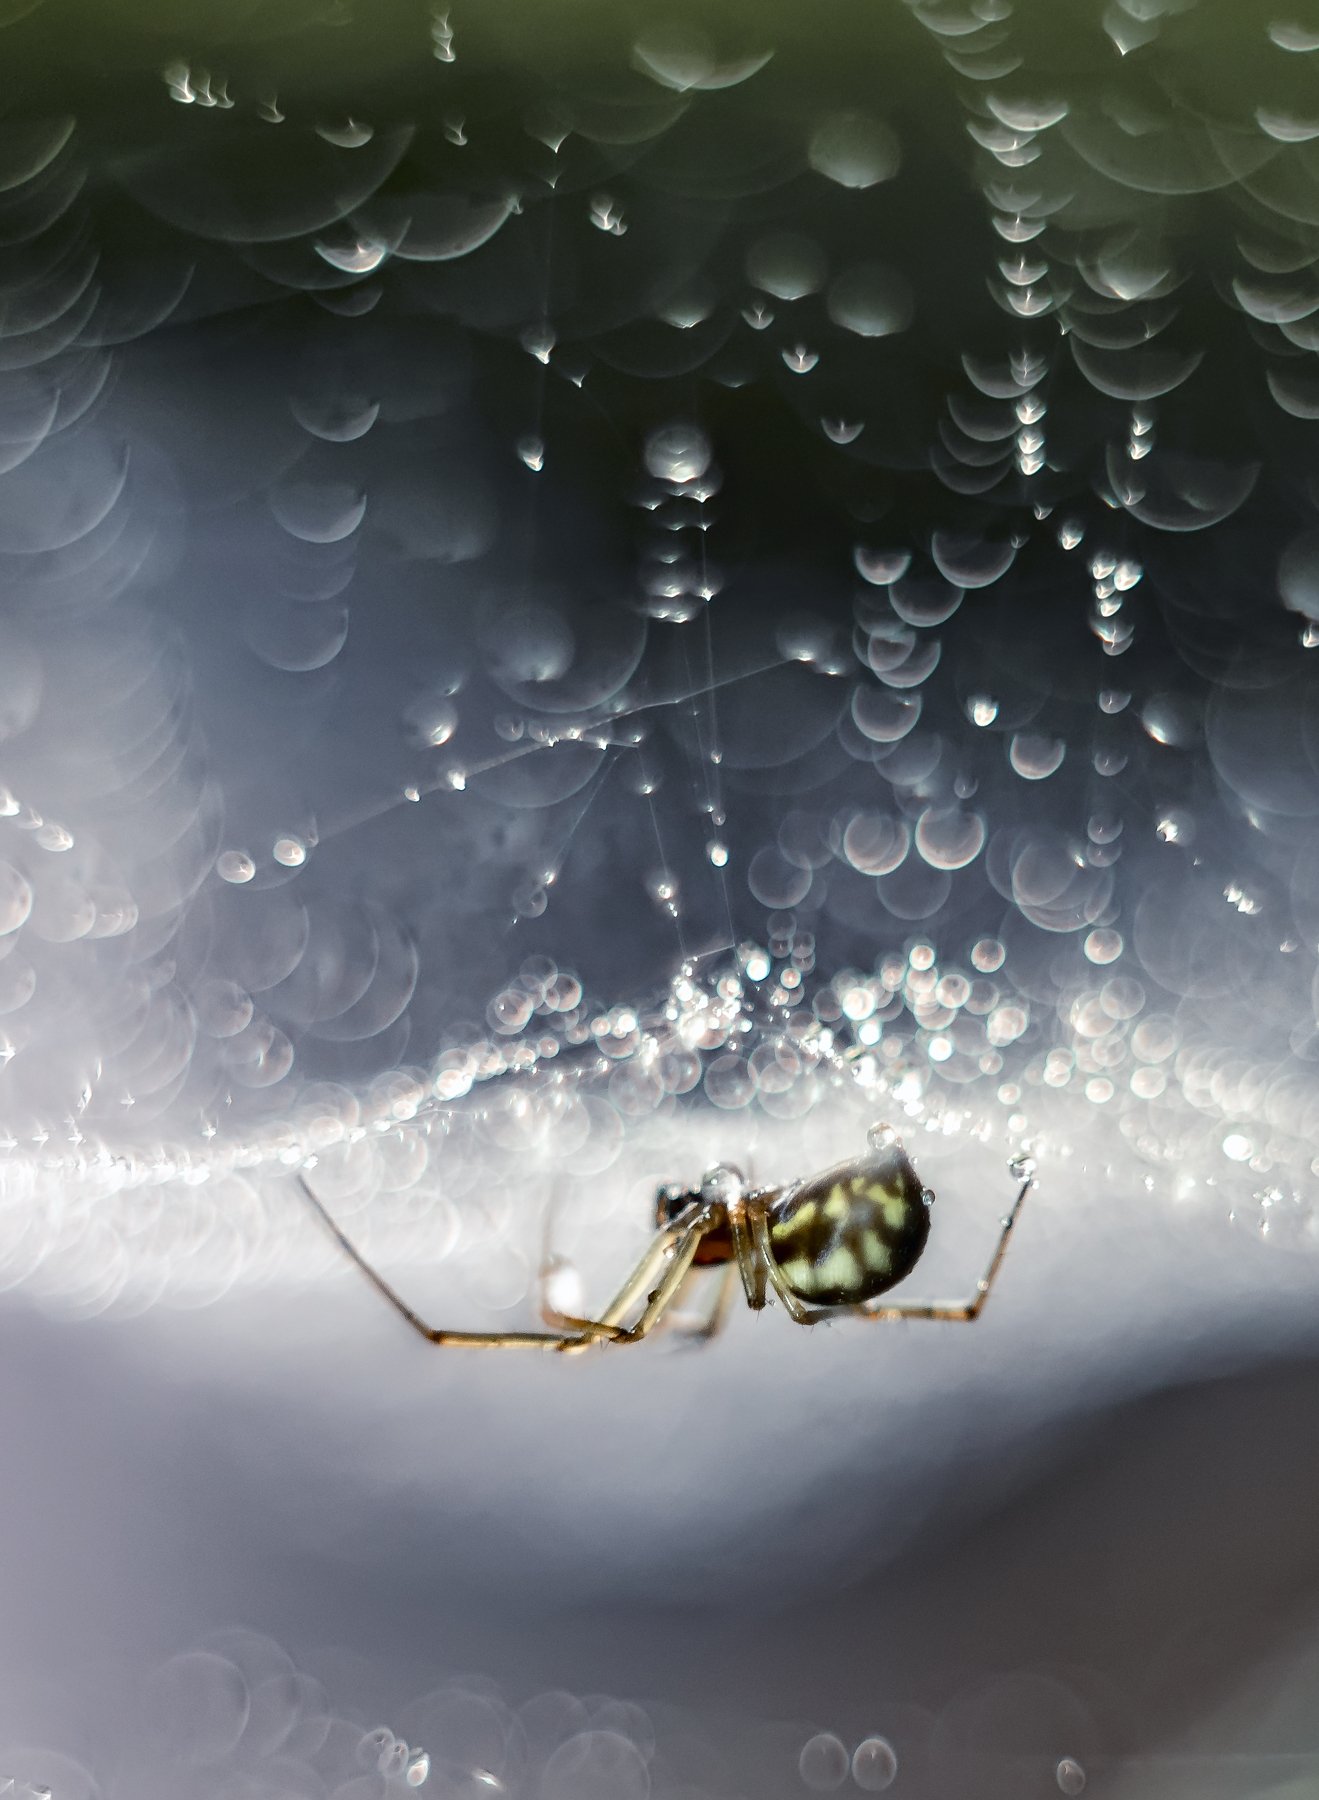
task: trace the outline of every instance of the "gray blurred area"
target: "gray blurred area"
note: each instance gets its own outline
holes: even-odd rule
[[[241,1297],[189,1314],[62,1324],[15,1305],[7,1315],[3,1410],[10,1461],[2,1581],[11,1654],[3,1718],[10,1743],[44,1742],[81,1758],[108,1791],[317,1793],[364,1780],[358,1740],[381,1723],[434,1758],[429,1782],[466,1791],[482,1767],[514,1791],[556,1792],[566,1758],[589,1793],[801,1793],[833,1766],[819,1742],[891,1744],[904,1792],[1052,1793],[1066,1757],[1103,1793],[1252,1793],[1313,1770],[1312,1398],[1316,1377],[1310,1258],[1281,1255],[1201,1216],[1159,1222],[1094,1150],[1075,1189],[1042,1183],[990,1308],[974,1332],[941,1326],[794,1328],[778,1313],[735,1316],[724,1336],[700,1351],[664,1341],[575,1361],[426,1352],[351,1272],[304,1293]],[[929,1292],[961,1292],[991,1232],[967,1156],[943,1152]],[[257,1696],[286,1666],[305,1678],[271,1728]],[[432,1313],[455,1302],[443,1283],[395,1271]]]
[[[0,1800],[729,1800],[742,1795],[1296,1797],[1319,1784],[1314,1516],[1319,1193],[1319,12],[1215,0],[895,0],[885,5],[485,4],[0,0],[0,1447]],[[305,1203],[298,1177],[426,1317],[455,1328],[525,1329],[547,1255],[600,1307],[653,1226],[655,1189],[727,1160],[780,1185],[856,1155],[873,1120],[893,1121],[938,1200],[913,1295],[971,1296],[1028,1156],[1038,1177],[981,1322],[794,1328],[776,1306],[697,1348],[674,1333],[577,1357],[428,1350],[353,1270]]]

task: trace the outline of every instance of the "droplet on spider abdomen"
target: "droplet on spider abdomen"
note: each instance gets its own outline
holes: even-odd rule
[[[930,1196],[897,1139],[885,1144],[881,1139],[866,1156],[841,1164],[786,1192],[769,1210],[771,1249],[789,1288],[804,1301],[819,1306],[860,1305],[903,1281],[920,1257],[928,1237]]]

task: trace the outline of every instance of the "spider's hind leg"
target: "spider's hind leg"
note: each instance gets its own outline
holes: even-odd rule
[[[917,1318],[947,1322],[973,1322],[979,1318],[1003,1263],[1009,1243],[1027,1195],[1034,1185],[1033,1173],[1024,1180],[1008,1213],[1003,1219],[1000,1234],[985,1274],[978,1282],[973,1296],[966,1301],[934,1304],[906,1304],[898,1302],[857,1309],[855,1315],[878,1323],[903,1318]]]

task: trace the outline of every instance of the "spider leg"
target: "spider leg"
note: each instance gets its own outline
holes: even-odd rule
[[[672,1334],[691,1344],[703,1344],[716,1336],[726,1322],[734,1292],[737,1267],[735,1263],[728,1263],[719,1271],[715,1291],[715,1297],[704,1318],[693,1324],[680,1324],[675,1315],[672,1326]]]
[[[763,1207],[755,1210],[752,1220],[755,1253],[761,1270],[762,1288],[766,1277],[786,1310],[796,1324],[812,1324],[834,1315],[808,1308],[786,1283],[772,1250],[767,1210]]]
[[[619,1330],[612,1342],[631,1343],[643,1340],[663,1317],[676,1297],[691,1268],[703,1238],[710,1228],[710,1220],[699,1212],[673,1250],[669,1264],[658,1284],[650,1294],[646,1305],[636,1322],[626,1330]]]
[[[759,1209],[753,1213],[752,1222],[756,1253],[775,1291],[794,1323],[808,1326],[848,1316],[879,1322],[911,1318],[950,1322],[971,1322],[979,1317],[1006,1255],[1008,1244],[1028,1192],[1033,1185],[1033,1177],[1024,1181],[1005,1220],[989,1265],[972,1298],[964,1302],[936,1303],[913,1303],[895,1302],[877,1306],[810,1308],[787,1285],[772,1253],[767,1214]]]
[[[1026,1197],[1034,1183],[1034,1177],[1029,1177],[1023,1183],[1008,1214],[1004,1218],[1000,1235],[986,1272],[977,1284],[974,1296],[969,1301],[928,1305],[896,1303],[855,1309],[855,1315],[868,1320],[884,1322],[904,1318],[916,1318],[954,1322],[972,1322],[980,1316],[1005,1257],[1008,1245]]]
[[[764,1218],[764,1195],[755,1195],[751,1205],[729,1206],[728,1215],[736,1259],[749,1308],[754,1311],[762,1311],[766,1303],[766,1269],[772,1267],[760,1249],[756,1227]]]
[[[1008,1245],[1026,1197],[1034,1183],[1033,1176],[1023,1183],[1006,1217],[986,1273],[977,1284],[974,1296],[965,1302],[927,1303],[889,1302],[875,1306],[808,1308],[784,1286],[772,1260],[768,1264],[770,1276],[794,1322],[807,1326],[849,1316],[872,1322],[888,1322],[904,1319],[919,1319],[946,1322],[973,1322],[980,1316],[1005,1257]]]
[[[546,1333],[524,1332],[473,1332],[442,1329],[428,1324],[397,1292],[369,1262],[342,1230],[313,1191],[303,1174],[299,1173],[297,1180],[307,1200],[343,1251],[409,1326],[429,1343],[441,1346],[530,1348],[560,1352],[587,1347],[605,1337],[609,1341],[626,1335],[593,1325],[589,1336],[574,1332]]]
[[[634,1268],[598,1320],[580,1319],[555,1308],[549,1298],[545,1285],[553,1262],[559,1267],[572,1267],[563,1259],[543,1259],[541,1273],[541,1315],[546,1323],[559,1329],[569,1328],[587,1336],[612,1340],[619,1335],[619,1322],[651,1286],[676,1245],[691,1228],[693,1215],[690,1211],[672,1224],[660,1230],[651,1240]]]

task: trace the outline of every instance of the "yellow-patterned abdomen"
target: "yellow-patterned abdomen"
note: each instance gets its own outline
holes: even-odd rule
[[[930,1198],[906,1155],[896,1142],[834,1168],[785,1193],[769,1210],[768,1221],[773,1256],[788,1287],[806,1303],[818,1306],[860,1305],[903,1281],[921,1255],[928,1237]]]

